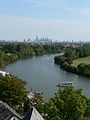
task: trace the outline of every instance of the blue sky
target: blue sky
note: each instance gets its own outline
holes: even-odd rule
[[[29,38],[34,39],[35,36],[44,37],[48,37],[54,40],[59,40],[57,41],[64,40],[73,40],[77,41],[80,40],[89,41],[90,39],[90,32],[89,34],[90,28],[90,0],[0,0],[0,39],[12,40],[20,40],[27,39]]]

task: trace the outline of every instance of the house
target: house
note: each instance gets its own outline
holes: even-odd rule
[[[24,120],[45,120],[43,118],[35,108],[34,107],[30,110],[32,111],[30,113],[29,111],[23,119]]]
[[[16,112],[16,111],[11,108],[8,104],[3,102],[0,100],[0,120],[45,120],[43,118],[35,108],[33,106],[30,112],[26,113],[25,117],[23,118],[17,113]]]
[[[21,116],[17,113],[16,112],[16,111],[12,109],[9,105],[5,103],[0,100],[0,120],[22,120]]]

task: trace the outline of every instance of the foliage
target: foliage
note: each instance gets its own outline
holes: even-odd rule
[[[37,55],[35,56],[46,54],[56,53],[60,53],[62,51],[63,47],[63,45],[59,44],[54,44],[46,45],[48,44],[43,45],[41,44],[37,44],[21,43],[16,44],[10,43],[12,44],[8,44],[2,45],[0,47],[0,68],[4,67],[5,65],[16,61],[19,59],[23,59],[33,57],[31,56]]]
[[[26,97],[25,101],[24,102],[24,113],[26,113],[26,112],[30,111],[31,106],[31,102],[29,98]]]
[[[85,112],[85,116],[86,116],[90,118],[90,99],[86,99],[87,105],[86,111]]]
[[[54,57],[54,60],[56,64],[58,64],[62,65],[66,60],[64,56],[58,56]]]
[[[66,62],[62,64],[61,67],[62,68],[68,72],[71,72],[76,74],[77,72],[77,67],[73,66],[72,65],[67,63],[68,62]]]
[[[31,105],[33,106],[41,113],[43,108],[44,100],[41,94],[39,93],[34,92],[34,96],[31,100]]]
[[[69,50],[65,52],[64,56],[67,58],[71,58],[72,60],[76,59],[76,52],[71,50]]]
[[[90,64],[87,65],[87,64],[82,63],[77,66],[78,70],[78,73],[81,75],[88,77],[90,77]]]
[[[67,87],[63,90],[59,90],[58,93],[56,93],[54,97],[49,100],[44,106],[44,113],[46,120],[56,120],[54,119],[59,120],[77,120],[80,116],[84,115],[85,111],[87,107],[86,98],[81,94],[81,90],[76,90],[72,87]]]
[[[5,102],[9,104],[11,106],[18,105],[22,105],[20,104],[24,103],[25,99],[26,99],[27,95],[26,95],[25,82],[21,80],[16,77],[8,75],[6,76],[1,78],[0,81],[0,99]]]
[[[62,56],[56,56],[54,59],[54,60],[56,64],[60,65],[61,68],[68,72],[71,72],[75,74],[81,75],[86,77],[90,77],[90,64],[85,64],[81,63],[77,66],[75,66],[72,64],[74,61],[75,60],[78,58],[80,58],[90,56],[90,43],[89,45],[85,44],[87,45],[82,45],[84,46],[80,47],[73,49],[69,48],[66,50],[64,55]]]
[[[79,58],[90,56],[90,44],[87,44],[83,45],[83,46],[76,49],[76,52]]]

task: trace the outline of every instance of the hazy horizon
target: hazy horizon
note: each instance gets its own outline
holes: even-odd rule
[[[90,6],[90,1],[88,0],[74,0],[76,1],[70,0],[26,0],[13,0],[15,1],[9,0],[3,0],[1,1],[0,2],[0,40],[21,40],[31,38],[32,40],[36,37],[34,36],[43,37],[47,37],[54,40],[63,41],[67,41],[65,40],[72,41],[72,40],[77,41],[81,40],[84,41],[90,41],[90,32],[89,34],[90,28],[90,9],[89,4]]]

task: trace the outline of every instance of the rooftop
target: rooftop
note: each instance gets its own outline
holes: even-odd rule
[[[16,112],[16,111],[12,109],[9,105],[5,103],[0,100],[0,120],[21,120],[21,118],[19,114],[17,113]]]

